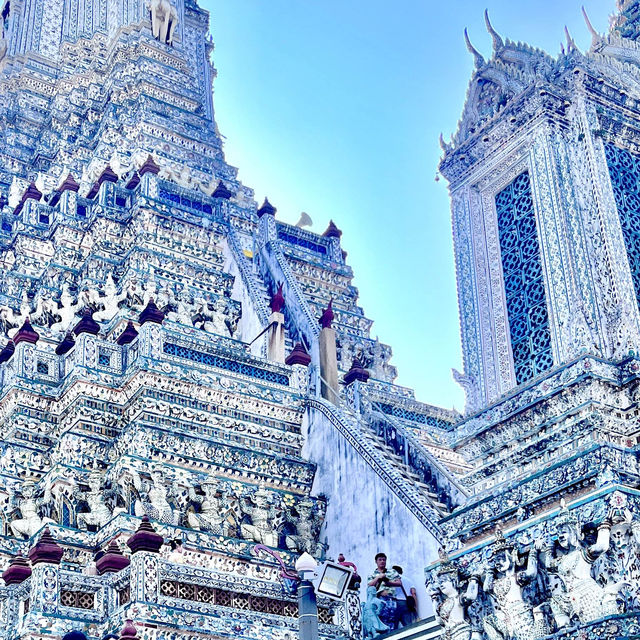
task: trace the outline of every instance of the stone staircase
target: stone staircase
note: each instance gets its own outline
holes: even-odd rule
[[[249,263],[243,252],[237,234],[234,228],[230,226],[227,235],[227,243],[238,267],[243,282],[252,300],[261,323],[266,326],[270,315],[268,306],[269,300],[267,289],[261,278],[254,272],[253,265]]]
[[[332,425],[356,451],[378,476],[437,540],[442,534],[438,522],[447,511],[444,505],[429,487],[419,480],[419,476],[393,450],[373,433],[364,420],[344,406],[338,407],[323,399],[316,397],[307,399],[307,406],[310,411],[318,413]]]
[[[383,458],[389,462],[408,483],[417,488],[429,499],[434,506],[443,516],[450,512],[446,505],[438,500],[438,495],[426,483],[422,482],[420,476],[409,466],[405,462],[401,456],[393,451],[382,439],[366,427],[362,429],[362,435],[380,454]]]
[[[386,640],[437,640],[443,638],[441,627],[437,623],[434,616],[419,621],[409,626],[392,632],[386,635],[380,637]]]
[[[317,411],[337,429],[392,491],[436,538],[442,535],[438,522],[454,507],[463,502],[466,495],[450,471],[446,469],[400,424],[391,423],[391,428],[403,445],[403,451],[399,450],[377,434],[376,421],[389,419],[377,417],[378,412],[362,416],[356,413],[340,399],[336,397],[339,407],[318,397],[307,399],[307,406],[312,411]],[[317,362],[318,339],[320,328],[318,321],[314,316],[305,297],[280,248],[274,229],[265,228],[265,241],[256,257],[258,266],[266,282],[282,283],[288,312],[298,331]],[[320,387],[319,378],[313,385],[317,394]],[[453,503],[444,495],[455,496]],[[252,293],[257,294],[258,290],[254,288]],[[270,224],[263,220],[264,225]]]
[[[426,485],[430,493],[434,494],[439,501],[444,504],[446,513],[450,512],[456,507],[464,503],[468,498],[469,494],[467,490],[458,479],[454,472],[443,464],[424,444],[416,435],[411,428],[407,427],[398,419],[379,410],[374,402],[369,411],[364,417],[370,430],[378,440],[397,456],[418,480],[421,484]],[[366,385],[360,392],[367,398]]]

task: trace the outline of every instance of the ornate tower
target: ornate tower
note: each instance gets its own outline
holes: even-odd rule
[[[119,175],[131,168],[134,157],[139,165],[150,152],[166,160],[166,171],[184,171],[184,160],[189,159],[189,176],[195,180],[209,180],[211,193],[220,178],[231,179],[236,173],[223,162],[220,140],[213,120],[212,83],[215,71],[209,57],[213,48],[208,31],[208,15],[193,2],[161,0],[149,4],[142,0],[117,1],[69,0],[44,1],[38,0],[4,1],[4,54],[0,54],[4,102],[0,112],[7,138],[3,150],[3,168],[30,180],[40,171],[47,188],[55,188],[68,172],[91,182],[109,161]],[[181,131],[176,131],[173,121],[180,113]]]
[[[447,631],[463,639],[630,637],[638,626],[640,582],[638,436],[637,412],[640,333],[640,115],[640,61],[637,26],[640,2],[622,2],[606,36],[597,33],[584,15],[594,40],[588,52],[580,52],[569,34],[559,57],[501,38],[485,16],[494,47],[488,61],[466,40],[476,64],[459,128],[449,143],[443,142],[441,169],[450,186],[465,372],[458,377],[467,390],[467,416],[452,429],[449,445],[472,466],[460,481],[468,493],[463,505],[443,520],[446,552],[428,571],[433,597]],[[447,616],[457,602],[459,617]]]
[[[631,26],[638,4],[626,3],[606,42],[596,35],[589,57],[579,53],[570,37],[559,60],[532,48],[505,41],[488,24],[494,40],[493,58],[487,62],[473,49],[477,65],[460,125],[450,145],[443,143],[445,155],[440,168],[449,181],[452,200],[465,373],[461,380],[468,392],[468,411],[473,411],[558,366],[566,364],[585,352],[611,359],[624,358],[638,343],[640,320],[637,301],[635,231],[628,212],[633,210],[633,180],[618,170],[632,171],[633,138],[624,135],[627,93],[635,87],[635,41],[620,36],[624,24]],[[622,77],[619,96],[602,96],[608,78]]]

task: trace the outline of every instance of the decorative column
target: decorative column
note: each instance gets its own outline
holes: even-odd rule
[[[92,317],[93,313],[89,307],[84,309],[81,318],[74,327],[71,333],[75,335],[75,341],[74,364],[77,366],[93,368],[97,366],[98,358],[98,350],[96,344],[96,338],[100,331],[100,326]]]
[[[47,615],[55,615],[57,611],[59,602],[59,566],[63,553],[62,547],[57,544],[51,535],[49,528],[45,527],[39,540],[30,550],[28,554],[32,567],[30,602],[30,611]]]
[[[323,398],[337,405],[339,404],[338,376],[336,338],[335,331],[331,326],[334,316],[332,309],[332,299],[329,304],[323,313],[319,321],[321,326],[321,330],[319,339],[320,372],[322,377],[321,384],[321,394]]]
[[[340,244],[340,240],[343,232],[338,228],[332,220],[330,220],[329,224],[322,236],[329,240],[330,255],[331,259],[339,263],[344,262],[345,255],[342,250]]]
[[[15,350],[14,364],[17,375],[27,378],[32,378],[35,374],[36,364],[34,354],[35,346],[39,339],[39,335],[31,326],[29,318],[27,318],[21,328],[17,331],[13,337],[14,350]]]
[[[150,523],[149,518],[145,514],[135,534],[128,539],[127,544],[131,550],[131,567],[130,586],[131,600],[139,602],[157,602],[160,587],[158,553],[163,544],[163,537],[155,531]]]
[[[358,413],[360,412],[360,384],[366,384],[370,376],[369,371],[364,368],[359,358],[355,356],[350,369],[345,375],[343,380],[346,390],[347,403],[351,405],[354,410]]]
[[[285,302],[282,292],[283,285],[279,282],[277,291],[272,298],[270,306],[272,311],[269,321],[267,336],[267,356],[269,360],[282,364],[285,363],[285,337],[284,316],[282,312]]]
[[[20,554],[12,558],[9,565],[2,574],[2,578],[6,587],[4,599],[0,607],[0,629],[12,629],[17,626],[18,620],[22,620],[24,626],[26,614],[24,596],[19,596],[21,591],[23,595],[30,587],[19,589],[20,585],[33,575],[27,559]]]
[[[148,303],[144,310],[140,313],[138,320],[139,324],[138,352],[140,357],[151,361],[162,356],[162,344],[161,327],[164,320],[164,313],[157,306],[153,298],[150,298]]]
[[[265,198],[263,205],[257,210],[258,224],[258,248],[261,249],[269,242],[277,239],[277,231],[276,227],[275,216],[277,209]]]
[[[354,639],[360,639],[362,635],[362,609],[358,590],[347,589],[347,592],[344,604],[346,618],[344,626],[349,638]]]

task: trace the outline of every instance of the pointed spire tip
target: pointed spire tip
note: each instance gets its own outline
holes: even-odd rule
[[[485,64],[485,60],[478,50],[474,47],[470,40],[468,33],[468,30],[465,26],[464,33],[465,41],[468,51],[474,56],[476,68],[480,68]]]

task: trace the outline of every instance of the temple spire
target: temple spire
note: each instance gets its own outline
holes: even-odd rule
[[[596,31],[591,22],[584,6],[582,6],[582,13],[587,27],[592,36],[592,47],[601,40],[600,34]]]
[[[485,16],[485,23],[488,31],[492,38],[493,42],[494,53],[498,51],[504,47],[504,42],[502,38],[493,27],[490,20],[489,16],[488,9],[485,9],[484,18]]]
[[[464,31],[465,42],[468,50],[474,56],[475,64],[476,68],[481,68],[485,63],[484,57],[480,53],[472,44],[469,37],[467,28],[465,28]]]
[[[573,50],[577,50],[577,46],[575,42],[575,41],[571,35],[567,26],[565,25],[564,29],[565,35],[567,42],[567,52],[569,52]]]

